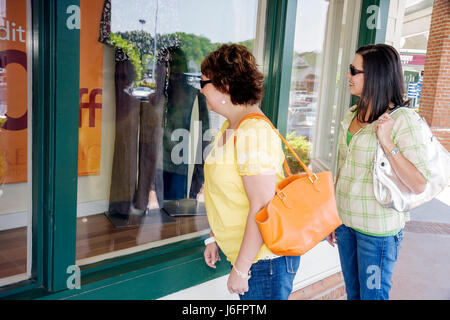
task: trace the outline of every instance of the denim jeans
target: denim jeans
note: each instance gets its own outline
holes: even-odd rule
[[[251,277],[249,280],[249,291],[239,296],[241,300],[287,300],[292,290],[294,279],[300,263],[300,256],[283,256],[275,259],[260,260],[256,263],[254,263],[250,269]]]
[[[342,224],[340,227],[336,229],[336,234],[340,259],[348,300],[388,300],[391,287],[394,267],[403,237],[402,229],[396,236],[372,236],[361,233]]]

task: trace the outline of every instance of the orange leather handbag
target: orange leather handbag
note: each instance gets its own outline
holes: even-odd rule
[[[240,122],[238,126],[245,120],[251,118],[258,118],[266,120],[272,127],[304,169],[306,173],[292,174],[285,158],[284,165],[287,177],[276,185],[276,192],[273,198],[256,216],[256,221],[265,243],[268,248],[275,254],[293,256],[304,254],[324,239],[342,223],[338,215],[334,192],[333,176],[330,171],[315,173],[306,167],[284,138],[273,125],[267,117],[258,113],[253,113],[245,116]]]

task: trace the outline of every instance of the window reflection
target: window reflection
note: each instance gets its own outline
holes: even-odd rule
[[[28,190],[31,183],[28,173],[30,164],[27,157],[31,154],[31,147],[29,143],[31,135],[31,123],[28,115],[31,111],[30,78],[31,60],[28,54],[29,30],[30,18],[26,12],[30,4],[28,0],[0,0],[0,286],[26,279],[31,275],[31,262],[28,256],[31,251],[28,244],[28,240],[31,236],[31,213],[28,206],[29,198]]]
[[[325,0],[303,0],[298,2],[297,8],[296,27],[293,63],[291,79],[287,132],[287,140],[306,165],[309,164],[312,147],[315,139],[314,134],[317,121],[318,100],[320,77],[322,66],[322,56],[324,43],[326,20],[329,2]],[[304,171],[288,150],[287,152],[287,161],[293,172]],[[314,28],[310,27],[314,24]]]
[[[122,0],[81,0],[81,10],[91,12],[92,20],[82,22],[81,39],[95,32],[97,36],[85,47],[81,46],[80,74],[87,70],[87,64],[93,63],[92,51],[103,52],[92,67],[97,74],[97,84],[101,85],[101,93],[93,103],[101,106],[94,111],[81,109],[87,102],[88,95],[83,96],[80,102],[80,112],[84,122],[80,129],[80,146],[88,143],[87,135],[81,134],[87,126],[87,112],[95,112],[99,155],[90,161],[91,168],[79,177],[78,201],[77,254],[78,264],[89,263],[92,257],[137,246],[141,249],[209,232],[202,194],[203,184],[203,161],[207,155],[208,146],[225,119],[206,109],[206,100],[200,92],[200,65],[206,55],[225,42],[237,42],[253,48],[256,29],[257,0],[230,3],[221,1],[145,0],[126,1]],[[83,51],[92,52],[83,60]],[[80,79],[80,87],[85,87]]]

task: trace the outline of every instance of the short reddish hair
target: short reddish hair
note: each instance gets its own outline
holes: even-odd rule
[[[220,91],[229,94],[233,104],[245,105],[253,105],[257,104],[261,101],[263,94],[263,75],[258,69],[255,57],[245,46],[234,44],[229,45],[225,44],[207,55],[201,65],[201,72],[210,79],[213,85]]]

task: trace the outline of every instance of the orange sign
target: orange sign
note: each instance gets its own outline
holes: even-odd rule
[[[78,172],[79,175],[100,174],[101,134],[102,100],[103,47],[103,44],[98,41],[99,35],[100,21],[104,0],[81,0],[81,19],[80,42],[80,66],[79,133]]]
[[[28,125],[27,108],[28,101],[27,70],[27,0],[0,0],[0,164],[0,183],[27,182],[27,129]],[[79,138],[78,175],[100,174],[102,88],[103,54],[102,44],[98,42],[100,18],[103,7],[103,0],[81,0],[80,58],[79,121]]]
[[[27,180],[27,106],[28,102],[27,83],[27,50],[26,46],[27,14],[27,0],[0,0],[0,16],[0,116],[3,124],[0,130],[0,183],[22,182]]]

